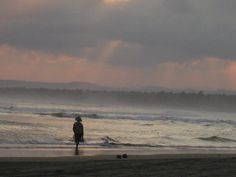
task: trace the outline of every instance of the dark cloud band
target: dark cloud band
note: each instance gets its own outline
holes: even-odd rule
[[[19,48],[39,50],[51,53],[61,53],[69,55],[82,56],[84,48],[96,48],[105,41],[120,40],[124,43],[131,44],[128,48],[122,45],[115,51],[110,60],[113,64],[132,65],[139,66],[156,64],[162,61],[181,61],[190,60],[208,57],[217,57],[225,59],[236,59],[236,51],[234,47],[236,44],[235,29],[236,31],[236,1],[234,0],[161,0],[131,0],[126,3],[118,3],[111,6],[106,5],[100,0],[70,0],[66,1],[62,0],[53,0],[49,2],[42,0],[43,4],[39,8],[35,7],[33,8],[19,9],[19,15],[14,15],[17,4],[8,4],[4,0],[0,2],[0,43],[14,46]],[[131,46],[136,44],[141,45],[138,49]],[[24,5],[27,6],[27,0]]]

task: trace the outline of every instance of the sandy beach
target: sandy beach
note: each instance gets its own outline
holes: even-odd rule
[[[127,176],[131,177],[135,176],[146,177],[146,176],[153,177],[230,177],[236,177],[236,153],[232,152],[225,153],[222,151],[202,151],[202,152],[194,150],[184,152],[184,151],[157,150],[128,148],[118,149],[120,148],[82,148],[77,156],[73,154],[73,149],[43,149],[45,148],[23,149],[0,149],[0,177],[36,177],[40,176],[47,177],[55,177],[53,176],[68,177],[83,176],[87,177],[94,176],[103,177],[114,176],[123,177]],[[128,154],[128,158],[117,159],[117,154],[121,154],[126,153]]]
[[[32,158],[0,158],[0,176],[5,177],[37,177],[35,176],[52,177],[56,176],[65,177],[85,176],[83,177],[99,176],[103,177],[114,176],[123,177],[127,176],[132,177],[136,176],[143,177],[147,176],[152,177],[225,177],[236,177],[236,155],[222,155],[218,154],[204,155],[199,154],[197,155],[177,155],[171,154],[173,155],[164,154],[166,155],[138,156],[130,156],[126,159],[117,159],[116,156],[108,155],[110,156],[81,156],[68,157]]]

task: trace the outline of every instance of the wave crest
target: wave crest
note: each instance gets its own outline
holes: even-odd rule
[[[209,137],[202,137],[198,138],[198,139],[206,141],[217,142],[236,142],[236,140],[231,139],[227,138],[220,137],[216,136],[213,136]]]

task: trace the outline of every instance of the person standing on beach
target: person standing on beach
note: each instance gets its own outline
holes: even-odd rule
[[[78,147],[79,143],[84,141],[83,135],[84,137],[84,130],[82,122],[81,124],[82,120],[80,116],[77,116],[75,119],[76,121],[73,126],[74,138],[76,145],[76,149],[78,152]]]

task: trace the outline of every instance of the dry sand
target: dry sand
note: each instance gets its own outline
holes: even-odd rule
[[[138,156],[136,155],[130,156],[126,159],[117,159],[115,155],[104,156],[82,156],[60,157],[24,157],[26,158],[20,157],[19,158],[13,157],[0,158],[0,176],[3,177],[72,177],[80,176],[85,177],[138,177],[236,177],[236,154],[185,154],[161,154],[159,155],[142,155]]]

